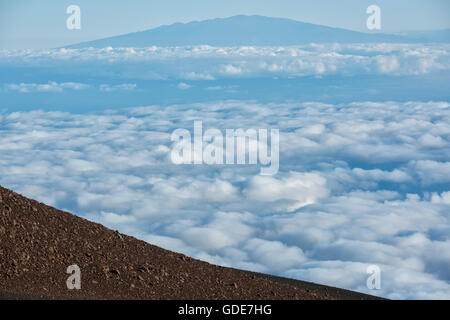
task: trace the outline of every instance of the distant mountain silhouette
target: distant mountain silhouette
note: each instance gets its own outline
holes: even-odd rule
[[[101,48],[110,46],[115,47],[177,46],[201,45],[222,46],[231,46],[254,45],[265,46],[298,45],[312,43],[331,43],[335,42],[346,43],[389,42],[414,42],[425,41],[435,33],[425,33],[418,36],[414,35],[394,35],[375,33],[364,33],[301,22],[289,19],[258,16],[252,16],[238,15],[238,16],[186,23],[177,23],[148,30],[67,46],[69,48],[81,48],[88,47]],[[440,43],[443,37],[448,42],[449,29],[438,36]]]

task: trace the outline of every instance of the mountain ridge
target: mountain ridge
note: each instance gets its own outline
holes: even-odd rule
[[[415,42],[424,41],[433,37],[424,33],[421,37],[412,35],[407,36],[378,33],[367,33],[320,25],[283,18],[275,18],[256,15],[249,16],[245,15],[237,15],[226,18],[219,18],[166,25],[151,29],[70,45],[64,48],[84,48],[88,47],[99,48],[110,47],[184,46],[199,45],[224,46],[239,46],[246,45],[265,46],[302,45],[312,43],[331,43],[335,42],[346,43],[393,42]],[[448,42],[450,33],[444,30],[444,34],[440,35],[434,41],[442,41],[441,37]]]

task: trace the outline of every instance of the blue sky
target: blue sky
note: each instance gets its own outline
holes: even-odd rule
[[[302,21],[361,31],[365,30],[366,15],[365,10],[371,4],[378,4],[382,10],[383,32],[391,32],[417,30],[442,29],[450,27],[449,19],[450,5],[449,0],[398,0],[394,1],[382,0],[318,0],[314,1],[294,0],[281,0],[273,1],[249,0],[245,1],[235,0],[222,1],[200,0],[183,1],[179,0],[152,1],[144,0],[117,1],[93,0],[20,0],[8,1],[2,0],[0,4],[0,48],[6,49],[29,48],[47,48],[152,28],[166,24],[221,17],[226,17],[238,14],[255,14],[278,17],[284,17]],[[71,4],[80,5],[82,12],[82,31],[68,31],[65,22],[67,18],[66,9]]]

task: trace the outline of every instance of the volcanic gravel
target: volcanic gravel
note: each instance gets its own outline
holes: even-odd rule
[[[217,266],[166,250],[109,229],[103,226],[26,198],[14,192],[0,187],[0,299],[194,299],[272,300],[301,299],[374,299],[374,297],[349,291],[310,283]],[[68,278],[67,269],[69,265],[78,265],[81,271],[81,290],[68,290],[66,283]]]

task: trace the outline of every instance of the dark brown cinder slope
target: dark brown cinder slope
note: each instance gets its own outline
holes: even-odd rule
[[[216,266],[175,253],[122,234],[86,220],[26,198],[9,190],[0,187],[0,299],[237,299],[367,299],[374,299],[374,297],[340,289],[317,285],[310,283]],[[66,272],[68,266],[77,264],[81,270],[81,290],[67,290],[66,280],[69,276]]]

